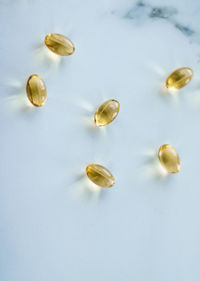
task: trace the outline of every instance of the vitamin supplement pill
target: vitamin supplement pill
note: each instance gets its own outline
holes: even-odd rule
[[[105,102],[99,107],[95,113],[94,118],[94,122],[95,122],[97,126],[105,126],[112,122],[117,116],[119,112],[120,106],[119,102],[115,100],[112,99]]]
[[[182,67],[184,68],[180,68],[171,73],[166,80],[166,87],[170,89],[179,89],[187,85],[191,80],[193,76],[193,70],[187,67]]]
[[[52,34],[48,34],[45,38],[45,43],[46,45],[50,50],[58,55],[63,56],[68,56],[73,54],[75,49],[74,45],[70,39],[63,35],[55,33],[50,33]]]
[[[161,146],[158,153],[158,157],[162,165],[167,171],[169,173],[176,173],[180,171],[180,169],[181,165],[179,156],[175,149],[170,145],[169,144],[165,144]]]
[[[45,102],[47,97],[46,88],[45,84],[41,77],[39,75],[35,74],[33,75],[31,75],[28,80],[26,86],[26,90],[29,101],[35,106],[39,107],[43,105],[44,105]]]
[[[94,183],[99,186],[104,187],[111,187],[114,185],[115,181],[114,177],[113,176],[109,170],[108,170],[104,167],[98,164],[89,164],[86,169],[86,173],[89,179]]]

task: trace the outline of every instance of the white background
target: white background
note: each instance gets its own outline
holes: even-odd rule
[[[136,1],[110,0],[96,1],[66,0],[0,1],[0,32],[1,36],[0,53],[0,247],[0,281],[7,281],[200,281],[200,245],[199,241],[200,231],[199,215],[200,211],[199,134],[200,115],[199,20],[200,3],[196,1],[150,1],[147,5],[175,7],[178,12],[173,18],[178,22],[193,29],[195,34],[188,37],[166,19],[150,19],[144,8],[135,21],[124,16],[136,6]],[[165,176],[161,172],[154,156],[163,143],[169,143],[175,147],[181,158],[182,165],[180,174]],[[100,190],[91,186],[83,174],[88,163],[98,163],[106,166],[117,179],[114,188]],[[43,44],[44,36],[52,32],[66,34],[74,43],[77,51],[71,56],[60,59],[47,51]],[[27,100],[24,86],[29,76],[35,73],[41,75],[47,86],[48,100],[42,108],[31,107]],[[101,103],[110,98],[117,99],[121,105],[121,110],[116,120],[106,128],[100,129],[93,127],[92,114]],[[181,66],[190,66],[194,71],[194,78],[190,84],[175,95],[163,92],[163,83],[169,73]]]

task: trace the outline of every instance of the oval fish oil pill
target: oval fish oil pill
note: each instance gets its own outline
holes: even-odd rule
[[[73,54],[75,49],[74,45],[70,39],[63,35],[55,33],[50,33],[52,34],[48,34],[45,38],[45,43],[46,45],[50,50],[58,55],[63,56],[68,56]]]
[[[114,185],[115,181],[114,177],[113,176],[109,170],[102,166],[98,164],[89,164],[86,169],[86,173],[89,179],[95,184],[101,187],[111,187]]]
[[[40,76],[36,74],[32,75],[31,75],[28,80],[26,86],[26,90],[29,101],[35,106],[39,107],[44,105],[45,101],[46,103],[47,95],[46,86],[44,82]]]
[[[170,89],[179,89],[184,87],[191,81],[193,76],[193,70],[187,67],[183,67],[176,70],[169,75],[166,80],[166,87]]]
[[[168,144],[164,144],[159,148],[158,157],[162,165],[167,171],[169,173],[177,173],[180,171],[181,165],[179,156],[175,149],[170,145]]]
[[[105,102],[99,107],[95,113],[94,117],[94,121],[95,123],[98,127],[103,126],[105,126],[112,122],[117,116],[119,112],[120,106],[119,102],[113,99]]]

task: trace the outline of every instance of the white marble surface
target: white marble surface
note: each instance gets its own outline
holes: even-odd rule
[[[200,100],[200,2],[196,0],[161,1],[154,0],[139,2],[132,0],[60,0],[56,1],[50,0],[0,0],[0,32],[1,36],[0,57],[1,64],[0,73],[0,223],[0,281],[7,281],[196,281],[200,281],[200,224],[199,220],[200,206],[199,140]],[[182,161],[182,168],[179,174],[165,177],[155,164],[154,154],[163,143],[169,143],[177,149]],[[94,190],[82,175],[86,165],[93,162],[101,163],[110,169],[116,178],[116,185],[112,189]],[[110,97],[121,101],[121,110],[119,116],[109,127],[101,130],[92,127],[91,116],[98,105]],[[76,47],[75,54],[60,61],[58,57],[50,55],[42,44],[45,35],[52,32],[63,33],[71,38]],[[48,101],[43,108],[32,108],[27,104],[24,88],[27,78],[35,72],[44,78],[48,91]],[[175,95],[167,93],[163,87],[166,76],[175,69],[183,66],[190,66],[194,71],[194,78],[190,84]]]

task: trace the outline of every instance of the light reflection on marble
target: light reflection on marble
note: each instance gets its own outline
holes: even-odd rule
[[[8,81],[6,85],[6,89],[7,95],[3,100],[13,111],[17,112],[21,112],[25,114],[32,112],[33,112],[34,107],[31,103],[27,97],[26,88],[26,83],[23,82],[25,81],[21,81],[16,79],[12,79]]]
[[[143,156],[145,165],[143,165],[143,171],[141,172],[141,176],[145,177],[149,180],[151,181],[152,180],[156,181],[165,180],[170,176],[166,170],[161,164],[158,158],[158,151],[155,149],[147,149],[149,150],[144,150],[142,154],[141,152],[141,156],[142,158]]]
[[[102,188],[96,185],[89,180],[86,175],[85,170],[86,169],[81,169],[83,170],[76,178],[73,185],[70,186],[70,194],[73,198],[77,199],[78,198],[87,199],[87,202],[90,203],[97,204],[99,199],[100,199],[100,195],[102,190]]]

